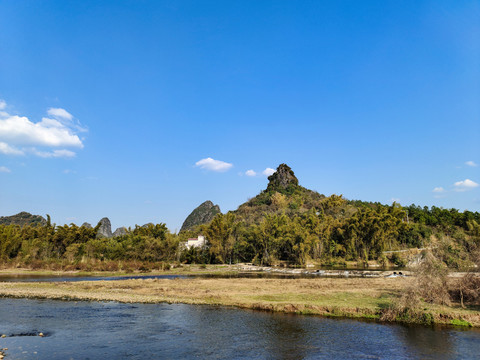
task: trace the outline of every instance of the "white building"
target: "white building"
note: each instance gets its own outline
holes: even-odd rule
[[[206,241],[204,236],[200,235],[196,238],[189,238],[185,244],[185,246],[187,249],[196,248],[201,248],[205,246],[206,245]]]

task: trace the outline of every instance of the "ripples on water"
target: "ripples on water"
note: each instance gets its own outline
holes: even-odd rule
[[[437,330],[424,327],[408,327],[355,321],[259,312],[220,307],[173,304],[122,304],[110,302],[65,302],[48,300],[0,299],[0,332],[9,336],[0,340],[0,348],[7,347],[7,359],[238,359],[474,359],[480,354],[480,332],[449,329]],[[42,331],[46,337],[32,336]]]

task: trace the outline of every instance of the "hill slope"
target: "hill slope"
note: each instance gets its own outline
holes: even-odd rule
[[[39,225],[43,226],[47,223],[46,219],[39,215],[33,215],[27,212],[21,212],[17,214],[10,216],[4,216],[0,217],[0,225],[18,225],[22,226],[27,225],[35,226]]]
[[[313,209],[317,213],[322,212],[335,217],[348,217],[352,215],[357,211],[356,207],[351,205],[340,196],[333,195],[329,197],[299,185],[299,182],[292,169],[287,164],[280,164],[275,173],[268,177],[269,182],[266,189],[256,196],[250,199],[245,203],[239,206],[237,210],[233,212],[238,218],[249,224],[258,223],[267,214],[284,214],[290,217],[303,214]]]
[[[217,215],[209,225],[203,225],[200,229],[210,243],[210,254],[215,262],[239,261],[272,264],[283,261],[302,265],[308,261],[319,261],[326,263],[340,259],[365,262],[374,259],[386,264],[386,255],[393,262],[400,265],[406,259],[400,259],[393,253],[384,251],[430,247],[436,249],[447,265],[458,268],[468,265],[470,254],[476,249],[480,249],[480,214],[467,211],[462,213],[454,209],[430,208],[413,205],[405,208],[398,204],[386,205],[378,203],[348,200],[339,195],[326,196],[300,186],[298,180],[290,167],[282,163],[270,177],[267,188],[256,196],[225,215]]]
[[[197,226],[211,222],[215,215],[221,213],[220,209],[218,205],[214,205],[211,201],[208,200],[203,203],[193,210],[190,214],[185,220],[181,228],[180,233],[187,230],[191,230]]]

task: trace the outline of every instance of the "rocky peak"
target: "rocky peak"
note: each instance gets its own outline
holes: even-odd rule
[[[99,226],[97,233],[97,238],[109,238],[113,236],[111,228],[111,224],[110,220],[106,217],[105,217],[101,219],[98,224]]]
[[[127,234],[127,229],[124,227],[121,227],[117,228],[113,234],[113,237],[122,236]]]
[[[93,228],[91,224],[87,222],[84,222],[81,226],[81,227],[85,227],[86,228],[91,229]]]
[[[277,169],[272,175],[268,177],[269,183],[267,187],[267,191],[277,191],[282,192],[282,190],[285,190],[290,187],[294,187],[298,186],[298,180],[293,171],[288,165],[284,164],[280,164]]]
[[[218,205],[214,205],[211,201],[206,201],[200,205],[195,209],[192,212],[185,220],[182,226],[180,231],[190,230],[199,225],[208,223],[214,218],[216,214],[221,213],[220,209]]]

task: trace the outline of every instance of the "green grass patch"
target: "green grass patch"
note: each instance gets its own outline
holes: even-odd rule
[[[472,327],[473,325],[469,322],[462,319],[452,319],[450,322],[451,325],[457,326],[468,327]]]

